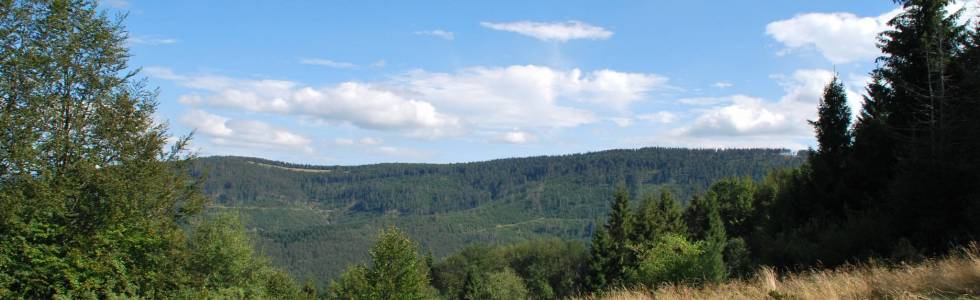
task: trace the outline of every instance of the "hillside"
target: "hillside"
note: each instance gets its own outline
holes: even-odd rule
[[[596,221],[608,213],[611,192],[617,184],[625,183],[632,194],[642,196],[668,189],[684,201],[717,180],[733,176],[747,176],[758,180],[770,170],[797,166],[804,160],[802,156],[778,149],[723,150],[644,148],[633,150],[614,150],[583,154],[505,159],[482,162],[450,164],[383,164],[359,166],[306,166],[242,157],[209,157],[196,160],[191,174],[205,177],[204,191],[213,201],[209,211],[238,211],[245,216],[248,227],[258,233],[261,250],[300,279],[317,278],[321,284],[340,273],[349,263],[363,261],[377,231],[385,226],[395,225],[404,230],[436,256],[441,258],[471,243],[511,243],[539,237],[558,237],[586,241],[591,235]]]

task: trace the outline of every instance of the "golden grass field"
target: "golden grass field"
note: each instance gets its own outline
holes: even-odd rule
[[[818,270],[782,276],[770,268],[762,268],[753,279],[698,287],[679,285],[664,286],[652,291],[625,290],[587,299],[629,300],[648,299],[817,299],[821,300],[844,299],[980,299],[980,247],[973,245],[945,258],[928,260],[919,263],[888,266],[873,262],[830,270]]]

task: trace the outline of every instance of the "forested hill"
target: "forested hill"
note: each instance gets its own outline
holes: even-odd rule
[[[725,177],[746,176],[759,179],[770,170],[798,166],[804,161],[804,156],[780,149],[733,149],[729,150],[653,148],[614,150],[582,154],[504,159],[482,162],[447,164],[382,164],[358,166],[318,166],[298,165],[247,157],[210,157],[197,159],[192,170],[194,176],[205,176],[204,191],[213,200],[211,210],[238,210],[245,216],[249,227],[259,233],[261,249],[299,278],[329,279],[338,274],[347,264],[362,260],[378,229],[388,225],[397,225],[437,256],[445,255],[470,243],[510,243],[537,237],[589,238],[596,220],[607,215],[613,187],[624,182],[632,194],[641,197],[667,189],[684,201],[710,184]]]

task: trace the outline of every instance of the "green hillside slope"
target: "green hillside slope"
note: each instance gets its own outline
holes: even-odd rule
[[[606,215],[612,188],[624,182],[633,194],[643,196],[668,188],[684,200],[720,178],[735,176],[761,177],[770,169],[798,166],[804,159],[785,150],[771,149],[716,150],[698,149],[644,148],[633,150],[614,150],[583,154],[508,159],[458,164],[383,164],[360,166],[304,166],[245,157],[210,157],[197,159],[193,172],[195,176],[205,176],[205,193],[214,199],[211,211],[239,210],[260,239],[261,249],[299,278],[331,279],[350,263],[362,261],[377,231],[384,226],[395,225],[407,232],[436,256],[449,254],[470,243],[509,243],[540,237],[557,237],[583,240],[590,237],[596,220]]]

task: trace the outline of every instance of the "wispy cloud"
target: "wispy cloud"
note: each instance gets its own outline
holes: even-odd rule
[[[454,40],[455,34],[452,32],[439,29],[434,29],[436,30],[431,30],[415,31],[414,34],[417,35],[431,36],[447,40]]]
[[[343,69],[349,69],[356,68],[359,66],[353,63],[343,62],[339,62],[331,60],[326,59],[312,58],[305,58],[300,60],[300,63],[308,65],[324,66],[325,67]]]
[[[172,38],[166,38],[147,36],[130,36],[127,40],[128,45],[146,45],[151,46],[162,45],[175,44],[179,42],[179,40]]]
[[[562,22],[545,22],[523,21],[504,23],[481,22],[480,24],[484,27],[495,30],[511,32],[535,38],[544,41],[564,42],[576,39],[586,39],[601,40],[610,38],[613,34],[613,32],[603,28],[582,22],[573,20]]]

